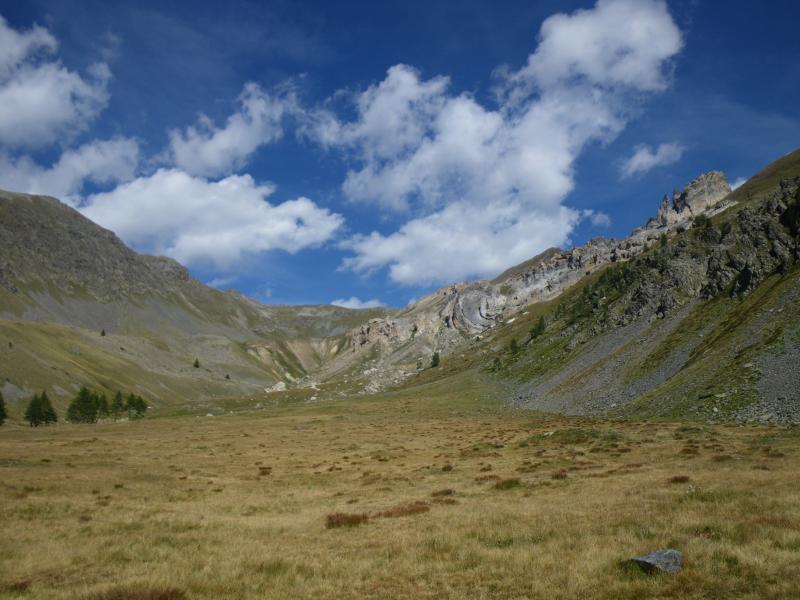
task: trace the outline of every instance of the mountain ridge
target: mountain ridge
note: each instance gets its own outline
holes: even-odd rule
[[[636,405],[677,373],[653,385],[640,383],[601,387],[575,378],[581,371],[599,372],[637,338],[654,353],[682,330],[683,322],[729,285],[740,285],[745,295],[793,264],[794,238],[775,206],[791,206],[792,177],[800,176],[800,150],[786,155],[733,191],[720,171],[705,173],[663,200],[650,220],[622,240],[599,238],[566,250],[551,248],[491,279],[450,284],[401,309],[352,310],[328,305],[287,306],[262,304],[235,291],[223,292],[204,285],[173,259],[136,254],[112,233],[97,226],[54,198],[0,192],[0,335],[10,342],[3,352],[3,394],[18,401],[39,387],[47,387],[61,403],[79,383],[110,391],[119,386],[136,391],[161,408],[184,403],[197,410],[231,397],[246,398],[253,406],[269,400],[278,389],[313,399],[319,394],[369,393],[420,382],[464,368],[487,370],[507,399],[529,407],[570,412],[612,411]],[[523,370],[528,354],[547,339],[554,344]],[[532,332],[539,319],[548,321],[548,334],[537,340]],[[511,361],[507,355],[511,340],[524,351]],[[612,324],[596,321],[597,313],[610,314],[619,311]],[[443,369],[429,369],[434,352],[442,355]],[[555,392],[570,400],[555,404],[545,399]],[[728,237],[732,229],[740,236],[732,247]],[[559,326],[558,339],[550,339],[550,329]],[[597,400],[619,394],[620,402]],[[642,379],[623,373],[628,383]],[[561,378],[548,383],[551,371]],[[191,367],[196,357],[202,368]],[[759,246],[772,248],[767,256]]]

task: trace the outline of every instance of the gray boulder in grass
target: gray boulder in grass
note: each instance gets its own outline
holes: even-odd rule
[[[640,557],[635,557],[627,561],[636,565],[642,569],[645,573],[676,573],[681,570],[683,557],[680,551],[673,549],[661,549]]]

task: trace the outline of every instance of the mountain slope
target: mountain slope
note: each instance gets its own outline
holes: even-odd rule
[[[141,393],[157,407],[199,411],[230,397],[255,407],[271,396],[266,391],[278,381],[320,397],[447,381],[456,386],[477,382],[523,407],[561,412],[800,422],[800,301],[800,154],[799,150],[776,161],[734,192],[720,172],[705,173],[663,201],[651,221],[622,240],[597,238],[570,250],[550,249],[490,280],[450,285],[401,310],[355,311],[328,306],[265,306],[234,292],[221,292],[202,285],[171,259],[139,255],[72,209],[50,198],[0,192],[0,373],[3,395],[18,403],[37,389],[49,388],[62,404],[83,382],[110,392],[120,388]],[[429,368],[435,352],[442,356],[441,367]]]
[[[104,230],[54,198],[0,192],[0,373],[6,398],[25,398],[38,388],[50,388],[62,403],[80,383],[111,391],[121,388],[139,392],[157,406],[211,397],[264,394],[264,389],[280,381],[297,383],[343,349],[348,331],[368,317],[386,314],[384,309],[357,311],[331,306],[265,306],[238,294],[211,289],[192,278],[184,267],[169,258],[140,255],[127,248],[112,232]],[[192,367],[196,357],[201,368]]]
[[[616,414],[646,417],[752,420],[771,422],[800,422],[800,268],[800,152],[795,152],[765,169],[745,185],[679,226],[667,229],[656,243],[628,259],[606,263],[554,298],[533,304],[448,356],[439,369],[430,369],[407,382],[411,385],[469,370],[481,369],[509,399],[527,408],[578,414]],[[541,317],[547,325],[544,334],[533,337],[531,330]]]

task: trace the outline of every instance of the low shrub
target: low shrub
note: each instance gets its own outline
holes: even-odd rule
[[[518,487],[521,483],[520,478],[509,478],[505,479],[502,479],[496,482],[493,487],[498,490],[507,490],[512,489]]]
[[[368,520],[368,515],[363,513],[343,513],[339,512],[327,515],[326,520],[326,528],[353,527],[366,523]]]

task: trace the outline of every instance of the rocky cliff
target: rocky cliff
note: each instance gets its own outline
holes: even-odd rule
[[[714,214],[732,205],[726,199],[732,190],[722,172],[711,172],[702,175],[674,194],[671,201],[666,196],[654,219],[622,240],[595,238],[586,244],[569,250],[551,249],[532,259],[505,272],[492,281],[479,281],[448,286],[422,299],[396,314],[385,318],[374,319],[353,330],[350,336],[350,356],[343,356],[330,368],[334,371],[350,364],[359,364],[359,357],[368,362],[368,368],[361,372],[361,382],[370,389],[377,389],[396,382],[427,366],[434,351],[446,355],[470,341],[478,339],[500,324],[510,322],[532,304],[553,300],[586,277],[612,263],[628,261],[677,231],[690,228],[696,216]]]

